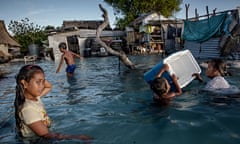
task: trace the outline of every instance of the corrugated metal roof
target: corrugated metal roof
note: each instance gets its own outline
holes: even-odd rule
[[[192,53],[194,57],[202,59],[207,58],[218,58],[220,57],[220,53],[219,42],[220,38],[213,38],[209,39],[209,40],[202,43],[199,43],[191,41],[185,41],[184,45],[184,49],[189,49]]]

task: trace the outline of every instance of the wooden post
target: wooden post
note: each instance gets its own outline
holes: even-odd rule
[[[197,12],[197,8],[195,8],[195,18],[198,19],[199,15]]]
[[[118,65],[119,75],[120,73],[120,56],[118,56]]]
[[[216,14],[216,11],[217,9],[216,7],[213,11],[213,16],[217,15]]]
[[[190,4],[185,4],[186,12],[186,20],[188,20],[188,12]]]
[[[206,6],[206,10],[208,18],[209,20],[209,13],[208,6]]]

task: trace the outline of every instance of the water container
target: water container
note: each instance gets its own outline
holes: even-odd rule
[[[167,78],[168,81],[172,80],[171,79],[170,75],[175,74],[178,78],[178,82],[181,88],[185,87],[188,84],[195,78],[191,76],[194,73],[201,73],[201,69],[189,50],[182,50],[184,51],[179,51],[175,53],[172,54],[163,60],[158,63],[151,69],[144,74],[144,79],[147,83],[151,84],[150,83],[156,76],[165,63],[168,64],[169,68],[169,72],[165,73],[163,73],[163,77]]]

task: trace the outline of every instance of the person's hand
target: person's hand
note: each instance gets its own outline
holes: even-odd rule
[[[80,59],[81,60],[85,59],[81,56]]]
[[[80,135],[80,138],[83,140],[93,140],[93,137],[85,135]]]
[[[93,140],[94,138],[90,136],[84,135],[79,135],[78,138],[82,140],[87,140],[85,141],[89,140]]]
[[[175,74],[171,74],[173,75],[171,76],[173,80],[173,81],[177,81],[178,79],[178,78]]]
[[[168,72],[169,68],[168,64],[164,64],[164,65],[163,67],[166,72],[167,70]]]
[[[192,76],[196,78],[195,79],[199,81],[199,82],[203,82],[203,80],[200,75],[199,73],[193,73]]]

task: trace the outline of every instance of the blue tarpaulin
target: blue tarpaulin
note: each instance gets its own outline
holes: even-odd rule
[[[209,39],[214,35],[221,32],[221,30],[223,27],[224,22],[227,15],[226,13],[219,15],[210,17],[210,18],[205,19],[197,21],[184,21],[184,28],[182,36],[184,40],[200,42],[203,42]]]

